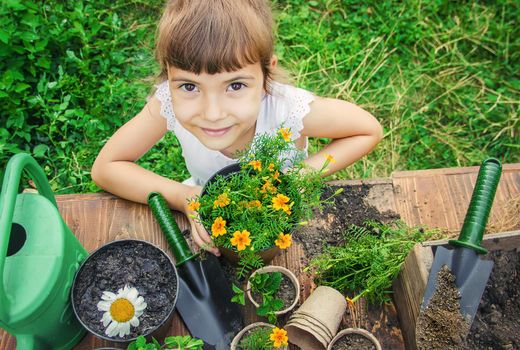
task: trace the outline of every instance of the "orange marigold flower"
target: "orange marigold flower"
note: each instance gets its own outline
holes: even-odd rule
[[[188,205],[188,209],[192,211],[196,211],[199,210],[201,203],[195,200],[191,200]]]
[[[217,199],[217,200],[214,201],[214,208],[219,207],[224,207],[230,203],[230,200],[227,193],[226,192],[221,194],[220,194]]]
[[[227,231],[225,227],[226,223],[226,222],[221,216],[217,217],[212,225],[212,229],[211,227],[213,237],[217,237],[226,234]]]
[[[277,194],[277,196],[272,198],[273,208],[276,210],[284,210],[284,207],[287,206],[288,201],[289,203],[290,198],[282,194]]]
[[[278,132],[279,132],[285,141],[288,142],[291,140],[292,133],[291,133],[289,128],[280,128]]]
[[[273,171],[274,169],[274,164],[272,163],[270,163],[268,167],[269,171]]]
[[[283,346],[287,346],[288,344],[288,340],[287,331],[282,328],[275,327],[270,335],[270,339],[273,343],[274,348],[279,348]]]
[[[238,251],[246,250],[246,246],[249,246],[251,243],[251,239],[249,238],[250,232],[246,230],[242,230],[244,231],[237,231],[233,234],[233,238],[230,241],[232,245],[232,246],[236,246]]]
[[[336,163],[336,161],[334,157],[330,154],[325,154],[326,160],[331,163]]]
[[[279,235],[277,240],[275,240],[275,245],[279,247],[280,249],[284,249],[289,248],[292,244],[292,238],[290,234],[285,234],[281,232]]]
[[[257,160],[253,160],[248,163],[248,165],[251,165],[255,171],[256,170],[261,171],[262,167],[261,169],[261,161]]]

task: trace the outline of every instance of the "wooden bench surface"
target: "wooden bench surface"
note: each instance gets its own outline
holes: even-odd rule
[[[479,167],[468,167],[414,171],[395,172],[390,179],[334,182],[335,184],[352,185],[366,183],[381,187],[381,195],[374,199],[373,205],[381,211],[395,210],[408,225],[425,225],[431,227],[438,227],[455,234],[461,227]],[[166,241],[147,206],[127,201],[105,193],[96,194],[78,194],[57,196],[59,210],[67,224],[87,250],[90,252],[111,241],[126,238],[133,238],[146,240],[168,251]],[[359,302],[345,317],[342,325],[363,327],[375,333],[382,343],[384,349],[405,349],[393,304],[377,307],[366,308],[363,302]],[[492,210],[489,226],[496,227],[506,225],[520,226],[518,208],[520,189],[520,164],[504,165],[503,173]],[[274,260],[273,264],[286,266],[298,275],[302,285],[301,300],[305,300],[314,286],[309,276],[303,273],[304,249],[296,242],[292,247]],[[83,350],[112,345],[88,334],[75,349]],[[15,338],[0,329],[0,350],[15,349]],[[169,334],[187,334],[187,330],[177,314],[172,321]],[[258,320],[251,306],[246,307],[245,318],[247,323]],[[181,229],[187,228],[187,219],[178,213],[174,213]],[[504,220],[504,214],[512,208],[517,210],[515,218]],[[292,345],[290,349],[298,349]]]

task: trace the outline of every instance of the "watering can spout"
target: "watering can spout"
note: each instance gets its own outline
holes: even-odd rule
[[[87,253],[62,219],[53,193],[42,169],[30,155],[22,153],[12,157],[7,164],[0,195],[0,327],[16,337],[18,349],[40,350],[63,350],[70,349],[82,338],[86,331],[74,316],[70,301],[70,289],[74,275]],[[38,193],[18,193],[19,184],[24,170],[37,186]]]

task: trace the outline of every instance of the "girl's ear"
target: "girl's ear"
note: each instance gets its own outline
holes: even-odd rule
[[[278,63],[278,59],[276,55],[274,55],[271,57],[270,66],[271,70],[275,69]]]

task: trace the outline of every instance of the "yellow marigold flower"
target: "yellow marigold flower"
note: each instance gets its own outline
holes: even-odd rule
[[[251,165],[255,171],[256,170],[261,171],[261,161],[257,160],[253,160],[248,163],[248,165]]]
[[[289,128],[280,128],[278,132],[279,132],[285,141],[288,142],[291,140],[292,133],[291,133]]]
[[[230,241],[232,245],[232,246],[236,246],[238,251],[246,250],[246,246],[249,246],[251,243],[251,239],[249,238],[250,232],[246,230],[242,230],[244,231],[237,231],[233,234],[233,238]]]
[[[331,163],[336,163],[336,161],[334,157],[330,154],[326,154],[325,156],[327,161]]]
[[[287,206],[288,201],[289,203],[290,198],[282,194],[277,194],[277,196],[272,198],[273,208],[276,210],[285,210],[284,207]]]
[[[250,202],[249,203],[249,207],[261,207],[261,202],[258,200],[254,200]]]
[[[226,222],[221,216],[217,217],[212,225],[212,229],[211,227],[213,237],[217,237],[226,234],[227,231],[225,227],[226,223]]]
[[[284,249],[289,248],[292,244],[292,238],[290,234],[285,234],[281,232],[279,235],[277,240],[275,240],[275,245],[279,247],[280,249]]]
[[[291,215],[292,211],[291,210],[291,206],[287,205],[283,205],[282,208],[282,209],[287,215]]]
[[[188,209],[192,211],[196,211],[199,210],[201,203],[195,200],[191,200],[188,205]]]
[[[283,346],[287,346],[288,344],[288,338],[286,330],[282,328],[275,327],[270,335],[270,339],[273,343],[274,348],[279,348]]]
[[[274,169],[274,164],[272,163],[270,163],[268,167],[269,171],[273,171]]]
[[[276,171],[273,176],[273,179],[281,183],[281,180],[279,178],[280,174],[279,171]]]
[[[272,193],[276,193],[277,189],[276,187],[272,185],[270,181],[269,180],[265,182],[265,183],[262,187],[261,191],[259,192],[264,193],[268,193],[266,192]]]
[[[214,201],[214,208],[219,207],[224,207],[230,203],[230,200],[227,193],[226,192],[221,194],[220,194],[217,199],[217,200]]]

